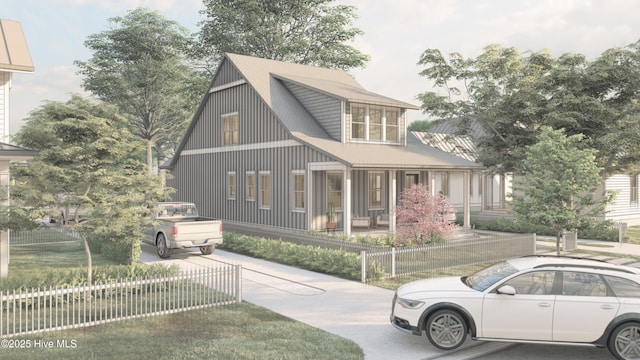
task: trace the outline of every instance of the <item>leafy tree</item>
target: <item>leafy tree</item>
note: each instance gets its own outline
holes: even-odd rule
[[[419,95],[424,113],[437,118],[459,118],[460,128],[471,135],[470,121],[477,121],[482,125],[485,135],[477,140],[480,146],[480,162],[500,172],[517,172],[523,170],[522,161],[526,156],[526,146],[535,144],[543,126],[549,126],[555,129],[565,129],[567,135],[584,134],[584,139],[578,146],[597,149],[597,162],[604,174],[636,171],[640,163],[640,143],[636,140],[640,135],[640,42],[623,47],[607,50],[594,61],[589,61],[581,54],[565,54],[555,59],[546,51],[521,53],[516,49],[490,45],[477,58],[464,58],[460,53],[452,53],[446,58],[437,49],[428,49],[421,56],[418,64],[425,67],[419,74],[432,81],[437,91],[428,91]]]
[[[411,122],[407,128],[408,131],[416,131],[427,132],[432,128],[435,123],[433,121],[423,120],[418,120]]]
[[[143,235],[145,204],[161,197],[161,191],[158,184],[146,174],[145,165],[136,155],[144,153],[144,143],[131,133],[124,118],[116,113],[115,108],[102,104],[97,104],[75,95],[67,102],[48,102],[32,112],[15,138],[16,144],[39,151],[38,155],[31,161],[13,170],[17,185],[13,189],[14,196],[26,207],[40,211],[47,210],[52,216],[63,211],[68,212],[73,220],[70,227],[79,233],[83,240],[88,262],[88,277],[91,282],[91,252],[88,237],[99,237],[101,243],[110,250],[121,249],[127,256],[118,258],[121,262],[133,264],[140,255],[139,241]],[[79,220],[83,211],[89,214],[89,221],[81,224]]]
[[[404,190],[398,203],[395,210],[397,218],[397,235],[393,243],[400,245],[407,245],[424,244],[443,239],[455,228],[455,224],[451,223],[447,218],[447,212],[449,208],[448,200],[443,196],[434,197],[425,186],[417,184],[409,188]]]
[[[356,17],[353,6],[337,5],[331,6],[332,0],[204,0],[205,9],[200,12],[207,18],[200,23],[200,30],[195,41],[193,55],[202,61],[206,69],[213,69],[223,55],[228,52],[264,58],[345,70],[364,66],[369,57],[347,44],[363,31],[350,27],[352,19]]]
[[[94,53],[89,61],[76,61],[80,74],[84,76],[83,87],[104,101],[118,106],[120,112],[127,115],[136,134],[146,141],[148,172],[152,174],[154,146],[160,162],[168,148],[173,147],[185,128],[190,117],[206,86],[201,77],[186,61],[186,53],[189,40],[188,30],[174,21],[167,20],[156,11],[140,8],[128,12],[124,17],[116,17],[109,19],[111,29],[89,36],[84,45]]]
[[[564,230],[571,230],[580,226],[585,218],[594,217],[601,213],[612,198],[610,194],[595,195],[596,189],[601,182],[600,169],[596,163],[596,151],[592,149],[581,149],[580,142],[585,138],[581,134],[566,136],[562,130],[554,130],[550,127],[545,126],[541,130],[537,143],[526,148],[526,155],[523,164],[527,171],[513,181],[512,212],[517,221],[546,226],[554,230],[557,236],[556,246],[559,255],[560,249],[560,239]]]

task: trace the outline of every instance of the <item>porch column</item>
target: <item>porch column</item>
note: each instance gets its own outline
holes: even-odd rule
[[[471,182],[470,170],[468,170],[463,173],[463,228],[470,228],[470,180]]]
[[[432,196],[436,196],[436,192],[435,188],[436,182],[434,174],[434,171],[429,170],[428,173],[428,184],[429,189],[428,189]]]
[[[397,188],[396,171],[391,169],[389,172],[389,194],[388,198],[389,216],[389,229],[388,229],[391,234],[395,234],[396,226],[396,216],[395,212],[396,198],[396,186]]]
[[[345,235],[349,236],[351,228],[351,178],[351,168],[346,167],[343,173],[343,227],[344,227],[343,231]]]

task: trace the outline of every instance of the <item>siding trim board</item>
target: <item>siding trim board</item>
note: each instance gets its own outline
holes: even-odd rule
[[[239,151],[260,150],[279,148],[289,147],[302,146],[302,144],[294,140],[283,140],[279,141],[267,142],[260,143],[236,145],[232,145],[213,148],[205,148],[199,149],[183,150],[180,154],[180,156],[198,155],[205,154],[209,154],[231,152]]]
[[[246,84],[246,80],[242,79],[243,80],[239,80],[228,83],[218,86],[212,87],[209,91],[209,93],[213,93],[224,90],[241,85]]]

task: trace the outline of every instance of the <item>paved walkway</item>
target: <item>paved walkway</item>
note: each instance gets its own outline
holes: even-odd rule
[[[389,322],[389,318],[393,291],[335,277],[308,271],[218,250],[213,255],[203,256],[197,251],[176,252],[171,260],[160,260],[157,256],[154,247],[143,244],[142,262],[160,262],[168,264],[177,264],[184,268],[205,266],[212,261],[223,261],[243,265],[243,300],[258,305],[296,320],[351,340],[358,344],[363,350],[367,360],[385,360],[393,358],[400,358],[408,360],[425,360],[437,358],[441,360],[457,360],[472,359],[504,348],[511,345],[504,343],[487,343],[468,340],[458,352],[444,353],[431,346],[426,338],[404,333],[393,328]],[[640,245],[579,241],[579,249],[603,252],[602,258],[613,258],[607,254],[640,256]],[[548,242],[539,242],[547,247],[553,244]],[[628,263],[636,263],[632,258]]]

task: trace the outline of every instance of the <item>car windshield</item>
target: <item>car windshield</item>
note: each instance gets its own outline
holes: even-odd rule
[[[481,270],[463,279],[464,283],[471,288],[478,291],[483,291],[504,278],[517,272],[518,270],[507,262],[501,262]]]

